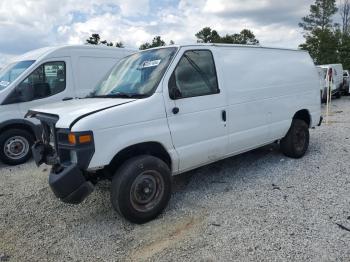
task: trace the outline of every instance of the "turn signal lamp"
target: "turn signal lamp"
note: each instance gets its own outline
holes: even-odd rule
[[[80,135],[72,133],[71,132],[68,136],[68,140],[69,144],[74,145],[78,144],[76,143],[82,144],[86,144],[92,142],[92,135],[90,134],[84,134]]]

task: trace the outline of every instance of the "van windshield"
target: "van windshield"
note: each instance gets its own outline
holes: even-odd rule
[[[110,73],[97,87],[88,97],[103,97],[140,98],[147,97],[153,94],[177,50],[176,46],[167,48],[157,49],[140,52],[127,57],[122,60],[112,69]]]
[[[30,60],[26,61],[21,61],[13,63],[10,64],[4,67],[0,72],[0,91],[4,89],[14,81],[28,68],[36,61],[34,60]]]

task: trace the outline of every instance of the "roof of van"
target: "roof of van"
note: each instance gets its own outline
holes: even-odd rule
[[[171,46],[178,47],[191,47],[206,46],[225,47],[230,47],[251,48],[266,49],[283,50],[301,52],[307,52],[306,50],[294,49],[290,48],[276,47],[272,47],[257,45],[251,45],[235,44],[231,44],[211,43],[194,43],[196,44],[191,44],[175,45],[159,47],[151,48],[153,49],[157,49],[171,47]]]
[[[61,45],[57,46],[53,46],[36,49],[28,52],[22,55],[10,59],[11,62],[27,60],[37,60],[41,57],[49,54],[59,50],[68,49],[88,49],[93,50],[91,49],[100,50],[107,50],[111,51],[112,50],[116,50],[114,51],[121,50],[114,47],[110,47],[103,45]],[[129,51],[133,51],[135,52],[137,50],[127,48],[123,48],[123,50]]]

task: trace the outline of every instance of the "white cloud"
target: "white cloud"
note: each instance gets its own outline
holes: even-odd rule
[[[195,0],[179,0],[177,5],[173,0],[162,1],[157,0],[36,0],[0,0],[0,64],[9,57],[33,49],[48,45],[63,44],[82,44],[93,33],[100,33],[102,39],[115,42],[122,41],[129,47],[135,48],[146,41],[151,41],[155,35],[160,35],[168,42],[173,39],[176,43],[194,43],[196,40],[194,34],[205,26],[209,26],[217,30],[222,34],[239,32],[244,28],[251,29],[263,45],[282,46],[295,48],[304,40],[297,25],[301,17],[308,13],[308,7],[314,0],[295,0],[291,1],[269,0]]]
[[[237,1],[233,1],[229,2],[224,0],[208,0],[205,5],[203,11],[209,13],[220,13],[225,12],[228,10],[239,12],[246,11],[250,11],[259,9],[264,8],[268,6],[270,1],[264,0],[253,0]]]

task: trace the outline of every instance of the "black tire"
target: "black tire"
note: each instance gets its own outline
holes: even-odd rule
[[[294,119],[290,128],[286,136],[281,140],[280,144],[281,150],[283,154],[289,157],[298,159],[304,156],[308,148],[309,144],[309,128],[306,122],[302,120],[298,119]]]
[[[118,213],[131,222],[139,224],[142,224],[154,219],[162,212],[169,202],[171,195],[171,189],[172,181],[171,172],[167,164],[158,158],[147,155],[144,155],[132,158],[124,163],[114,176],[112,180],[111,198],[112,206]]]
[[[18,165],[24,163],[29,160],[32,154],[31,151],[31,147],[34,143],[34,139],[32,134],[25,130],[19,129],[10,129],[5,131],[0,134],[0,158],[3,163],[10,165]]]
[[[341,92],[339,89],[335,96],[338,100],[339,99],[341,98]]]

